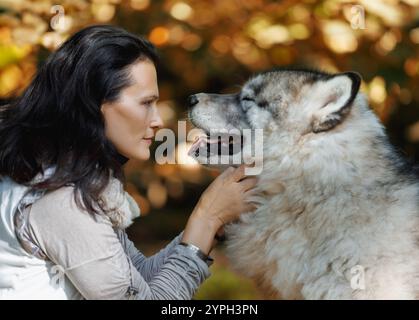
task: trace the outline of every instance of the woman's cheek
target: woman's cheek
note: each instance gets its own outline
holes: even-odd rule
[[[148,118],[146,113],[142,113],[137,116],[139,117],[134,118],[134,122],[133,125],[138,134],[143,138],[145,135],[146,131],[148,127],[148,122],[147,120]]]

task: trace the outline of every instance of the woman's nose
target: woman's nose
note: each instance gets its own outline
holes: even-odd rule
[[[155,111],[152,119],[151,124],[150,126],[154,128],[159,128],[163,127],[163,121],[161,117],[157,107],[155,107]]]

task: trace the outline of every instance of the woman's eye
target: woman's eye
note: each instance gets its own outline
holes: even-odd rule
[[[150,101],[146,101],[142,103],[148,107],[152,105],[153,101],[151,99]]]

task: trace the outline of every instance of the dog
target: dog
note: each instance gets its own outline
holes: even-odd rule
[[[419,299],[419,186],[416,172],[390,143],[383,126],[368,105],[367,98],[360,92],[361,76],[353,72],[332,74],[311,69],[277,69],[256,74],[246,82],[238,93],[224,95],[201,93],[189,97],[189,117],[192,123],[208,134],[235,127],[238,131],[263,129],[263,169],[258,178],[257,193],[253,199],[258,205],[255,212],[242,214],[239,221],[226,225],[226,252],[235,270],[251,278],[273,299]],[[208,147],[215,142],[205,137],[199,139],[198,143],[206,142]],[[224,137],[215,141],[220,145],[227,142]],[[240,141],[240,148],[252,143],[248,141]],[[213,157],[218,155],[208,152],[204,157]],[[228,157],[234,156],[230,145]],[[191,150],[196,151],[196,142]]]

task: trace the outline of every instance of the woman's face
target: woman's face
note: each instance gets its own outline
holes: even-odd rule
[[[131,81],[130,85],[121,90],[119,97],[116,101],[103,104],[101,109],[105,119],[105,133],[107,137],[114,145],[119,153],[130,159],[143,160],[149,159],[150,155],[149,147],[153,139],[156,130],[163,125],[162,120],[158,112],[156,105],[159,95],[156,70],[154,64],[150,60],[146,59],[135,63],[129,67],[130,71]]]

